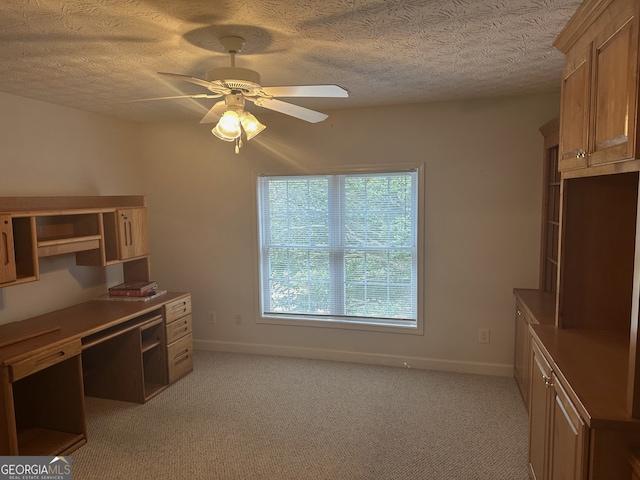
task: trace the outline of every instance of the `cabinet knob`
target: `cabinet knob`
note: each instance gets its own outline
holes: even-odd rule
[[[547,388],[552,387],[554,386],[552,381],[551,377],[548,376],[543,374],[543,379]]]
[[[577,155],[576,153],[576,158],[585,158],[586,156],[586,152],[583,150],[578,150]]]

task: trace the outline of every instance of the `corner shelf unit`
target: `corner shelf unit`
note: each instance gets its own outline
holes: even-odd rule
[[[75,197],[0,197],[0,288],[39,280],[39,258],[73,253],[76,257],[76,264],[86,266],[105,266],[122,263],[125,280],[150,280],[149,263],[149,245],[147,229],[146,200],[144,196],[79,196]]]

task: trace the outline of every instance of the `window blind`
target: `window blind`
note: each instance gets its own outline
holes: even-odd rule
[[[334,175],[292,176],[263,176],[258,178],[261,301],[262,315],[304,319],[414,326],[417,320],[417,171],[404,172]]]

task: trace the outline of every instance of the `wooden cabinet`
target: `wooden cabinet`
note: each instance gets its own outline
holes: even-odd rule
[[[80,359],[79,341],[55,347],[37,357],[14,362],[0,370],[0,378],[4,393],[3,400],[0,404],[5,410],[10,404],[12,414],[3,416],[0,422],[0,451],[4,455],[65,455],[77,449],[87,441]]]
[[[567,54],[566,65],[563,72],[562,81],[560,134],[560,151],[559,166],[560,170],[587,166],[588,139],[590,103],[590,91],[589,87],[590,71],[589,51],[585,47],[579,48],[577,47]]]
[[[168,379],[169,383],[173,383],[185,375],[193,370],[192,320],[191,315],[191,300],[190,296],[187,296],[165,305],[166,339],[167,337],[167,365]]]
[[[115,214],[117,225],[117,236],[118,240],[117,244],[118,256],[118,260],[125,260],[149,254],[149,243],[147,229],[147,221],[146,208],[130,208],[128,209],[118,209]]]
[[[531,387],[529,453],[529,465],[530,477],[535,480],[581,480],[585,478],[588,449],[587,439],[588,439],[587,429],[576,408],[562,386],[560,380],[538,346],[533,341],[531,352],[532,366]]]
[[[579,480],[585,478],[588,441],[587,429],[584,422],[562,386],[559,379],[554,373],[551,378],[552,397],[550,407],[550,416],[549,421],[551,426],[549,439],[551,443],[550,456],[550,479],[556,480],[563,479],[572,479]]]
[[[15,217],[10,214],[0,214],[0,287],[8,286],[37,280],[39,275],[35,237],[35,219],[31,218]]]
[[[526,407],[529,408],[532,366],[531,361],[531,337],[529,326],[538,324],[553,325],[555,321],[556,302],[554,293],[531,289],[513,289],[516,297],[514,353],[514,376]]]
[[[531,382],[530,375],[531,368],[530,361],[531,337],[529,331],[530,320],[521,304],[517,301],[516,306],[515,341],[514,356],[514,375],[525,404],[528,408],[529,404],[530,382]]]
[[[193,367],[191,328],[191,303],[189,294],[169,292],[145,302],[121,302],[93,300],[18,322],[0,325],[0,455],[67,455],[86,443],[85,395],[131,402],[143,403],[168,387],[170,374],[172,383],[190,372]],[[166,359],[169,351],[172,363]],[[169,334],[172,342],[166,343]]]
[[[532,343],[530,397],[530,476],[538,480],[579,479],[630,479],[638,469],[630,452],[640,447],[640,258],[640,219],[638,207],[640,196],[640,164],[638,147],[638,32],[640,0],[585,0],[554,43],[567,56],[562,81],[559,149],[560,195],[557,289],[553,324],[529,324]],[[529,314],[543,292],[524,298],[521,290],[514,290],[521,307]],[[547,280],[541,277],[541,290]]]
[[[0,283],[12,282],[17,279],[13,234],[13,228],[10,214],[0,214]]]
[[[555,46],[567,56],[562,78],[559,170],[565,170],[598,165],[636,158],[636,123],[638,112],[638,2],[626,0],[586,0],[572,20],[556,40]]]
[[[550,430],[549,426],[551,395],[549,384],[552,374],[550,366],[537,347],[533,345],[529,353],[531,360],[531,372],[529,418],[530,422],[529,445],[529,467],[530,477],[534,480],[548,480],[548,458]]]
[[[122,263],[125,281],[150,280],[149,263],[149,244],[145,200],[144,196],[109,196],[105,197],[0,197],[0,221],[0,288],[39,279],[39,258],[75,253],[76,265],[91,266],[104,266]]]

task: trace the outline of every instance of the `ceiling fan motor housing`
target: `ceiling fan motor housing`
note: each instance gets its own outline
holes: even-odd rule
[[[260,76],[258,72],[249,69],[238,67],[220,67],[218,68],[213,68],[206,73],[206,80],[210,82],[221,82],[229,88],[233,90],[240,90],[246,92],[260,88]]]

